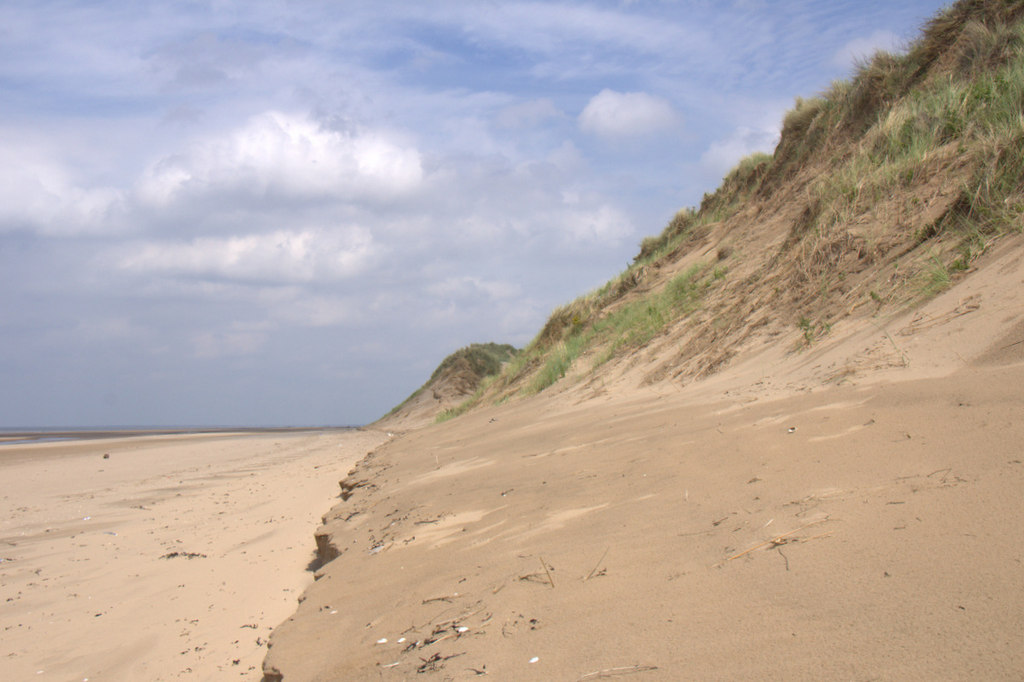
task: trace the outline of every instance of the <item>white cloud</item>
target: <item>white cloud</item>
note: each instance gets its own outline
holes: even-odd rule
[[[629,218],[621,211],[613,207],[605,205],[590,211],[571,211],[564,218],[564,228],[568,235],[574,241],[578,240],[587,243],[616,243],[633,233],[634,228]]]
[[[268,282],[305,282],[346,278],[360,273],[368,267],[377,250],[371,234],[364,228],[354,227],[346,230],[281,230],[266,234],[254,234],[224,238],[202,237],[187,243],[160,242],[134,247],[118,259],[120,268],[133,273],[181,275],[189,277],[252,280]]]
[[[898,36],[889,31],[880,30],[874,32],[868,37],[858,38],[848,42],[839,49],[833,56],[832,63],[841,68],[849,68],[858,62],[868,59],[877,51],[881,50],[891,52],[899,52],[902,48],[902,43]]]
[[[269,111],[252,119],[245,125],[224,137],[211,137],[195,142],[187,152],[162,158],[148,168],[138,186],[139,196],[148,203],[164,205],[176,200],[212,194],[227,193],[261,197],[301,199],[333,198],[338,199],[384,199],[407,193],[419,186],[424,174],[419,153],[415,148],[403,146],[374,131],[344,132],[325,128],[310,118]]]
[[[757,127],[739,126],[729,137],[711,143],[707,150],[701,156],[701,165],[705,168],[712,179],[720,178],[742,159],[755,152],[771,153],[778,142],[780,133],[778,127]]]
[[[620,93],[606,88],[592,98],[578,117],[580,127],[583,131],[600,136],[617,137],[646,135],[666,131],[679,123],[679,116],[667,100],[641,92]]]
[[[690,24],[671,23],[632,12],[603,9],[580,4],[533,2],[513,2],[496,4],[458,3],[451,6],[457,8],[456,22],[479,41],[493,41],[540,53],[557,55],[577,44],[598,45],[610,53],[621,48],[660,55],[685,53],[700,54],[715,46],[713,36],[697,22]],[[432,7],[428,11],[436,15],[436,10]]]
[[[123,197],[121,192],[111,187],[90,187],[76,178],[45,150],[6,143],[0,150],[0,232],[15,229],[26,229],[46,235],[63,235],[114,232],[121,223],[119,219],[123,210]]]

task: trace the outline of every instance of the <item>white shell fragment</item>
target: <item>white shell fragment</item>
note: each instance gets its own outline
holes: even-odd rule
[[[377,644],[386,644],[388,641],[388,639],[386,638],[382,638],[376,641]]]
[[[535,663],[539,661],[539,657],[537,657],[535,656],[529,660],[529,663]]]

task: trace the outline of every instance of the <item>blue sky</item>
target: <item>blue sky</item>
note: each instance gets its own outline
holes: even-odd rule
[[[945,2],[820,1],[424,2],[294,1],[62,2],[6,0],[0,14],[0,426],[360,424],[382,415],[422,383],[445,355],[474,341],[528,343],[552,309],[601,284],[628,265],[644,236],[658,233],[679,208],[696,204],[742,156],[773,149],[782,117],[796,96],[810,96],[850,73],[855,59],[878,48],[899,49]]]

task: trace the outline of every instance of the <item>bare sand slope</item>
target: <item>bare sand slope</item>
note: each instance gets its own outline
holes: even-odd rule
[[[419,671],[438,672],[438,679],[467,679],[483,673],[502,680],[578,680],[600,671],[636,672],[638,679],[1024,679],[1024,365],[971,368],[948,378],[833,390],[746,405],[681,406],[671,399],[579,407],[537,401],[507,411],[473,414],[443,429],[425,429],[377,451],[350,479],[370,481],[331,513],[328,527],[342,555],[323,568],[294,619],[274,632],[266,669],[289,680],[412,679]]]
[[[319,544],[338,557],[323,567],[294,616],[274,631],[264,668],[270,681],[413,679],[588,680],[621,675],[633,679],[1024,680],[1024,264],[1017,250],[1006,250],[984,271],[915,311],[845,323],[828,343],[795,352],[792,338],[749,350],[729,371],[687,387],[663,383],[639,389],[636,375],[584,382],[406,434],[368,455],[343,483],[350,496],[329,513]]]
[[[0,447],[0,677],[6,680],[87,680],[258,679],[269,630],[294,609],[297,597],[312,576],[304,569],[313,557],[308,539],[338,491],[336,479],[385,436],[376,432],[351,431],[247,435],[158,436]]]

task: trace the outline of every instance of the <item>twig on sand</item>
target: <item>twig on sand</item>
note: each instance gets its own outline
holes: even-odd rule
[[[782,551],[781,546],[777,546],[777,550],[780,555],[784,559],[786,571],[790,571],[788,558]]]
[[[422,664],[415,669],[417,673],[435,672],[442,669],[445,661],[461,656],[465,655],[466,651],[446,656],[442,656],[439,652],[435,652],[430,658],[420,658]]]
[[[658,670],[657,666],[647,665],[635,665],[631,666],[617,667],[591,672],[579,677],[577,682],[582,682],[587,680],[611,677]]]
[[[543,557],[539,557],[541,563],[547,575],[548,580],[552,588],[556,587],[555,586],[554,581],[546,562],[544,561]]]
[[[605,551],[597,563],[587,576],[582,580],[585,582],[593,577],[598,570],[610,550],[610,547],[605,549]]]
[[[829,520],[828,516],[804,525],[794,530],[782,534],[757,544],[739,553],[732,555],[721,562],[716,566],[720,567],[731,561],[744,556],[756,550],[767,546],[778,547],[787,543],[789,537],[809,527],[823,523]],[[829,535],[827,533],[822,535]]]
[[[206,554],[191,552],[181,552],[175,551],[165,554],[159,558],[163,559],[179,558],[178,557],[189,559],[200,558],[207,558]]]

